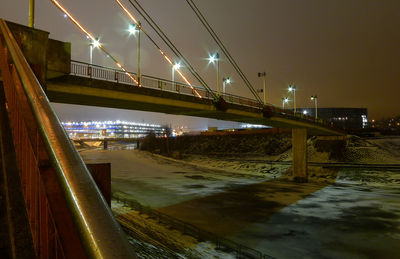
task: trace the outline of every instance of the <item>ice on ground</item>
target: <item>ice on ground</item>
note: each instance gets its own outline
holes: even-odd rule
[[[283,209],[271,217],[253,224],[236,235],[228,237],[233,240],[240,241],[245,244],[277,258],[398,258],[398,244],[400,244],[400,205],[398,201],[399,193],[397,188],[386,189],[344,184],[333,184],[318,191],[302,200]]]
[[[338,171],[336,183],[325,187],[309,196],[302,197],[299,201],[284,208],[271,216],[260,218],[228,238],[278,258],[398,258],[398,244],[400,244],[400,187],[400,172],[352,169]],[[113,190],[119,190],[152,207],[161,207],[217,193],[225,192],[230,188],[234,188],[264,181],[279,175],[289,167],[268,166],[263,163],[240,161],[227,161],[199,156],[189,161],[199,166],[163,159],[144,152],[134,151],[91,151],[82,153],[86,162],[112,162],[112,172]],[[391,163],[400,163],[396,147],[400,141],[380,140],[368,140],[352,138],[346,151],[348,162]],[[316,151],[311,146],[311,158],[316,162],[326,162],[327,155]],[[274,160],[282,161],[290,160],[290,150]],[[195,245],[201,251],[208,251],[205,244]],[[126,210],[122,205],[117,204],[118,210]]]
[[[199,256],[199,258],[218,258],[229,259],[233,259],[238,258],[234,255],[236,254],[228,253],[224,252],[217,249],[216,245],[210,242],[200,242],[190,249],[195,251]]]
[[[115,192],[119,191],[131,196],[142,204],[153,207],[162,207],[192,199],[198,197],[202,197],[223,191],[234,186],[246,185],[264,181],[265,178],[252,175],[240,175],[221,170],[218,171],[199,166],[181,163],[156,156],[149,153],[136,150],[117,150],[113,151],[95,150],[91,150],[80,153],[86,163],[92,163],[111,162],[111,169],[112,191]]]

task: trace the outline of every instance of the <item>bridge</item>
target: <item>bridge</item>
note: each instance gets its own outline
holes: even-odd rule
[[[2,182],[5,187],[0,190],[5,198],[10,250],[6,251],[13,258],[71,258],[135,258],[134,253],[92,177],[62,126],[49,101],[65,103],[158,112],[173,114],[203,117],[292,129],[293,147],[293,176],[300,181],[307,181],[307,160],[306,143],[308,135],[333,136],[340,138],[346,133],[325,122],[284,110],[272,105],[264,104],[257,99],[251,99],[215,91],[204,85],[196,86],[188,82],[183,84],[151,76],[128,72],[120,63],[116,62],[119,68],[109,68],[71,60],[70,44],[49,39],[47,32],[0,20],[0,62],[2,85],[0,89],[0,115],[1,122],[0,137]],[[22,238],[27,233],[32,233],[29,237]]]
[[[145,75],[141,77],[142,87],[131,87],[135,85],[123,70],[108,68],[77,61],[71,61],[70,73],[56,78],[47,79],[46,83],[47,89],[46,93],[50,101],[61,103],[97,106],[165,113],[179,115],[184,115],[263,125],[281,128],[306,128],[311,135],[341,135],[345,132],[340,129],[334,127],[329,123],[301,114],[295,114],[290,110],[285,110],[273,105],[263,105],[253,99],[230,94],[220,94],[220,98],[223,102],[215,102],[213,95],[201,88],[194,86],[195,92],[200,94],[202,98],[196,96],[193,89],[188,84],[176,83],[168,80]],[[135,77],[136,73],[129,73]],[[218,95],[214,90],[213,94]]]

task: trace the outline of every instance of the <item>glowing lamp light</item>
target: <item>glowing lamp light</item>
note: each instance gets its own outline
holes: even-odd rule
[[[285,103],[289,102],[289,99],[287,98],[283,98],[283,102]]]
[[[290,92],[291,92],[296,90],[296,86],[292,85],[289,85],[288,90]]]
[[[97,40],[93,40],[92,43],[94,48],[96,48],[100,46],[101,45],[99,41],[100,40],[95,39]]]
[[[210,62],[213,63],[217,60],[216,59],[214,56],[210,56],[209,59]]]
[[[131,34],[135,34],[139,31],[136,25],[131,25],[129,28],[129,33]]]
[[[308,111],[307,113],[307,110],[304,110],[303,113],[305,115],[307,115]]]
[[[177,63],[173,65],[173,67],[176,71],[177,70],[181,68],[181,64],[179,63]]]
[[[231,79],[229,77],[225,79],[225,83],[228,84],[232,83],[231,82]]]
[[[219,54],[217,53],[215,54],[210,56],[209,58],[209,62],[212,63],[216,62],[219,58]]]

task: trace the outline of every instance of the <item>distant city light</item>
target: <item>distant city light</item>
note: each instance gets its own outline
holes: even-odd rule
[[[68,134],[72,139],[89,138],[96,139],[111,138],[139,138],[144,137],[151,132],[153,132],[158,136],[164,137],[166,132],[166,128],[160,125],[155,124],[143,123],[138,123],[134,122],[124,121],[116,120],[118,121],[80,121],[78,122],[74,121],[62,122],[63,127],[64,127]]]
[[[367,115],[361,115],[362,119],[362,128],[363,128],[367,127],[368,123]]]
[[[254,124],[241,124],[240,127],[243,128],[271,128],[269,127],[264,125]]]

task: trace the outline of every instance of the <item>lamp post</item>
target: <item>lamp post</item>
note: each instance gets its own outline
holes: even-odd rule
[[[225,78],[224,76],[223,79],[223,94],[227,93],[226,92],[226,84],[230,84],[231,82],[231,81],[230,77]]]
[[[293,83],[292,85],[289,85],[288,90],[288,91],[293,93],[294,109],[294,114],[296,114],[296,87]]]
[[[263,77],[263,91],[262,89],[263,95],[264,105],[266,105],[266,72],[259,72],[258,75],[258,77]]]
[[[93,44],[91,41],[89,44],[89,64],[92,65],[93,63]]]
[[[220,95],[220,88],[219,84],[220,86],[219,79],[219,59],[220,57],[218,51],[217,53],[209,57],[209,62],[213,63],[216,62],[217,78],[217,94]]]
[[[317,95],[311,96],[311,101],[314,101],[315,111],[315,119],[318,119],[317,115],[319,114],[317,114],[318,110],[318,99]]]
[[[138,86],[142,85],[141,84],[141,79],[140,62],[140,54],[141,54],[140,50],[140,46],[141,24],[139,21],[138,24],[133,24],[135,25],[130,26],[129,30],[130,34],[134,34],[138,33],[137,38],[137,78]]]
[[[282,105],[284,111],[285,109],[285,103],[288,103],[289,101],[289,99],[287,97],[283,97],[285,98],[282,98]]]
[[[173,89],[175,85],[174,78],[174,74],[175,70],[176,70],[180,69],[181,65],[179,63],[175,63],[172,67],[171,75],[172,87]]]
[[[98,38],[95,38],[94,42],[93,39],[89,44],[89,62],[91,66],[93,63],[93,49],[98,47],[100,46],[100,42],[99,42]]]

